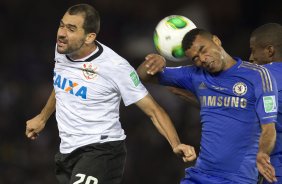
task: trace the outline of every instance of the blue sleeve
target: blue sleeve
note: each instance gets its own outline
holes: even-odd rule
[[[163,72],[160,72],[158,76],[159,83],[162,85],[171,86],[180,88],[188,90],[194,93],[195,93],[194,87],[193,84],[193,75],[196,71],[196,68],[193,66],[184,66],[180,67],[166,67]]]
[[[260,124],[265,124],[275,122],[277,122],[277,114],[278,106],[277,108],[278,100],[278,93],[276,81],[270,72],[265,68],[265,72],[261,73],[261,76],[256,78],[258,79],[255,82],[255,95],[257,100],[256,103],[256,111],[260,120]]]

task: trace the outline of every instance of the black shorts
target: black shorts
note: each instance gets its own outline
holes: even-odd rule
[[[111,142],[103,143],[101,144],[97,143],[84,146],[79,148],[68,154],[64,154],[58,153],[55,156],[55,173],[58,180],[60,184],[120,184],[122,180],[123,173],[125,164],[126,153],[126,149],[124,141],[115,141]]]

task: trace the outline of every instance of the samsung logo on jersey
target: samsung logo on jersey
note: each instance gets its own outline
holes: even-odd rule
[[[56,75],[55,71],[54,74],[54,86],[56,86],[61,89],[71,94],[81,98],[86,99],[87,95],[87,87],[83,86],[79,86],[79,84],[65,78],[61,77],[61,75]]]
[[[246,108],[247,106],[247,101],[245,98],[229,96],[200,96],[200,102],[202,107],[208,107],[206,106],[215,107],[227,107]]]

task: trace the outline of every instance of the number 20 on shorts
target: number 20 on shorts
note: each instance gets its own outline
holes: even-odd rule
[[[75,176],[80,178],[72,184],[98,184],[98,179],[92,176],[88,176],[87,178],[85,174],[80,174],[80,173]],[[86,181],[85,182],[85,183],[82,182]]]

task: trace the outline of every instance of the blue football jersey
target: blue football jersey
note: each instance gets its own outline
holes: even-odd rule
[[[277,81],[278,97],[278,113],[276,127],[276,133],[277,131],[276,138],[276,143],[274,148],[271,154],[271,162],[274,166],[275,167],[276,175],[281,177],[282,175],[282,81],[282,62],[274,62],[263,66],[265,66],[268,69],[276,80]],[[280,181],[281,183],[282,181],[282,180]]]
[[[237,63],[227,70],[213,74],[195,66],[172,67],[168,67],[162,72],[158,76],[160,84],[186,89],[194,93],[201,105],[201,109],[200,113],[202,126],[202,134],[200,152],[195,166],[213,175],[217,175],[241,183],[253,183],[257,181],[256,156],[258,151],[259,139],[261,131],[260,124],[264,124],[276,122],[277,118],[277,88],[276,81],[265,67],[256,65],[242,61],[238,58],[236,58]]]

